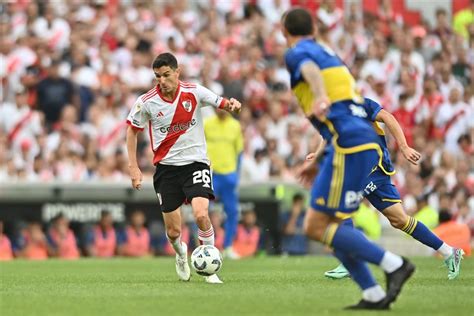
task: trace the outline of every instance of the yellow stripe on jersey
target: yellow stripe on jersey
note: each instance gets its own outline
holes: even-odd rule
[[[340,159],[340,173],[339,178],[340,176],[339,185],[336,192],[336,207],[339,207],[342,194],[343,186],[344,182],[345,170],[345,155],[343,154],[338,153],[336,154],[340,156],[339,161]]]
[[[355,85],[355,81],[346,66],[339,66],[323,69],[321,72],[325,88],[331,103],[347,100],[352,100],[357,103],[362,103],[363,99],[356,90]],[[301,81],[292,89],[294,94],[297,98],[300,105],[304,113],[308,116],[312,114],[312,105],[314,100],[314,96],[310,88],[309,84],[304,81]]]
[[[352,213],[335,212],[335,217],[336,217],[342,220],[348,219],[352,217],[353,217],[354,214],[357,210]]]
[[[353,77],[346,66],[342,65],[341,66],[326,68],[321,70],[322,75],[325,88],[329,98],[332,103],[340,101],[349,100],[353,100],[357,103],[362,103],[363,99],[357,91],[355,82]]]
[[[344,162],[345,158],[343,154],[335,153],[333,160],[333,175],[331,181],[331,186],[330,190],[328,203],[328,207],[335,208],[339,207],[342,191],[344,179]]]
[[[378,165],[382,171],[386,174],[391,176],[395,174],[395,170],[390,172],[385,169],[382,163],[383,159],[383,152],[379,144],[375,143],[368,143],[352,147],[345,148],[341,147],[337,144],[337,140],[339,136],[334,127],[331,121],[326,119],[322,122],[327,125],[332,134],[334,135],[332,141],[335,151],[344,154],[351,154],[368,150],[376,150],[379,157]]]
[[[384,130],[381,126],[379,122],[373,122],[372,124],[374,129],[378,135],[384,136],[385,135],[385,131]]]
[[[295,96],[296,96],[300,106],[305,114],[306,116],[310,116],[312,113],[312,104],[314,100],[313,94],[307,82],[301,81],[293,88],[293,92]]]
[[[382,201],[388,202],[401,203],[402,201],[403,200],[397,199],[392,199],[386,198],[382,198]]]
[[[335,208],[337,207],[335,199],[336,199],[336,194],[338,187],[338,181],[340,181],[340,170],[339,155],[335,152],[333,159],[333,173],[331,178],[331,182],[329,195],[328,202],[328,207]]]

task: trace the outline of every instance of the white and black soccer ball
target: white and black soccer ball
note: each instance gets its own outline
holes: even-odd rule
[[[209,276],[216,273],[221,269],[222,265],[222,257],[220,251],[216,247],[209,245],[201,245],[195,249],[192,253],[191,258],[191,265],[198,275]]]

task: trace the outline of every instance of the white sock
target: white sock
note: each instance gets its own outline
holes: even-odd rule
[[[380,264],[380,266],[385,272],[390,273],[391,273],[401,267],[403,263],[403,259],[399,256],[394,254],[389,251],[385,251],[384,255]]]
[[[207,231],[203,231],[200,229],[198,229],[198,238],[201,244],[206,245],[210,245],[214,246],[214,231],[212,225],[211,226]]]
[[[171,240],[167,234],[166,235],[166,236],[168,240],[177,254],[182,257],[183,256],[185,255],[184,250],[182,247],[181,242],[181,236],[180,236],[174,240]]]
[[[386,293],[385,292],[380,285],[376,285],[364,290],[363,289],[362,295],[363,299],[370,302],[378,302],[385,298],[386,297]]]
[[[450,256],[451,256],[453,252],[453,248],[445,243],[443,243],[437,251],[446,259]]]

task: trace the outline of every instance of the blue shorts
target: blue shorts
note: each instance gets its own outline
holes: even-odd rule
[[[392,205],[402,202],[400,195],[396,187],[392,184],[390,176],[386,174],[379,168],[378,168],[369,175],[367,184],[364,190],[364,195],[375,208],[381,212]]]
[[[326,151],[320,166],[320,170],[313,184],[311,192],[311,200],[310,204],[313,209],[343,219],[349,217],[349,214],[357,210],[363,197],[363,191],[368,182],[368,177],[379,161],[379,155],[376,150],[367,150],[349,154],[340,153],[333,149]]]

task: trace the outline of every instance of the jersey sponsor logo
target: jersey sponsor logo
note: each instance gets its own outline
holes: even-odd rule
[[[368,116],[364,108],[361,107],[354,104],[351,104],[349,107],[352,113],[352,115],[357,116],[362,118],[366,118]]]
[[[368,195],[375,191],[377,188],[377,187],[373,182],[372,180],[368,185],[367,183],[366,189],[365,187],[364,192]]]
[[[358,192],[352,191],[347,191],[345,195],[345,200],[344,198],[346,208],[355,208],[359,205],[363,198],[363,196],[362,191]]]
[[[132,121],[133,125],[138,126],[140,126],[140,122],[136,119],[133,119]]]
[[[192,102],[190,100],[186,100],[182,102],[182,105],[187,112],[191,112],[192,108]]]
[[[162,133],[176,133],[181,131],[185,131],[188,129],[192,126],[196,125],[197,123],[196,119],[192,119],[192,120],[188,122],[184,122],[178,123],[164,127],[162,127],[158,130]]]

